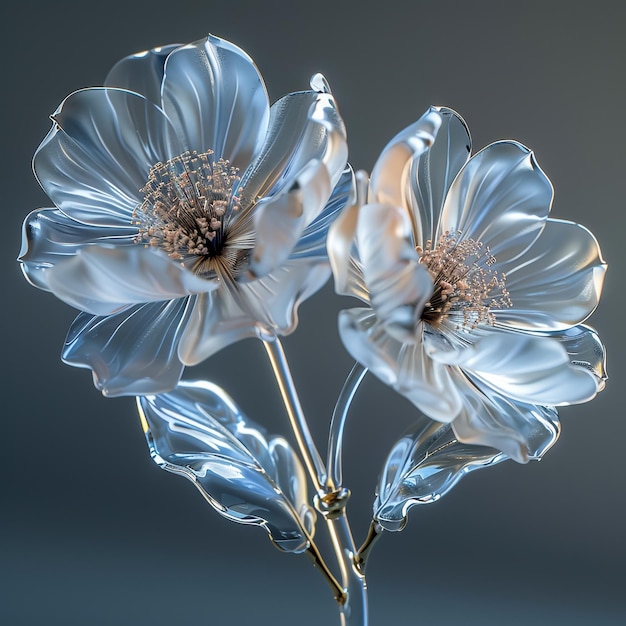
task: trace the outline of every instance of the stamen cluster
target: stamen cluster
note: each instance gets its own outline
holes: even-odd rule
[[[445,318],[451,316],[461,316],[456,328],[474,329],[480,324],[494,325],[496,318],[491,310],[511,307],[512,303],[505,285],[507,277],[490,268],[497,261],[486,246],[470,238],[461,239],[461,232],[453,233],[446,231],[439,239],[435,247],[430,239],[423,247],[416,247],[421,263],[426,265],[434,283],[434,290],[430,300],[425,306],[421,316],[422,320],[436,326]]]
[[[227,159],[211,160],[212,151],[200,154],[188,151],[163,163],[158,163],[151,168],[146,185],[140,190],[144,195],[144,201],[133,212],[133,222],[139,229],[135,242],[160,248],[172,258],[180,261],[198,274],[207,275],[214,264],[209,261],[219,256],[226,244],[225,224],[231,212],[240,210],[239,198],[232,193],[235,183],[239,180],[237,168],[231,166]]]

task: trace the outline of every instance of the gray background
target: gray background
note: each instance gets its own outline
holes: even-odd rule
[[[48,116],[72,90],[100,83],[113,63],[127,54],[166,43],[192,41],[212,32],[242,46],[257,61],[272,99],[307,86],[309,75],[321,70],[330,82],[347,125],[353,166],[370,170],[384,143],[432,104],[450,105],[466,117],[477,149],[496,139],[514,138],[532,147],[557,191],[552,215],[584,223],[597,235],[610,266],[603,301],[592,320],[608,347],[610,377],[607,390],[590,405],[562,408],[563,437],[542,462],[521,466],[510,462],[470,476],[438,504],[414,510],[405,532],[384,537],[372,557],[369,572],[372,624],[621,624],[624,617],[625,495],[623,395],[625,338],[623,329],[624,237],[626,5],[621,2],[303,2],[299,3],[153,0],[149,2],[11,3],[2,15],[2,204],[6,219],[2,246],[3,332],[0,576],[0,620],[9,625],[224,624],[333,624],[338,622],[330,592],[305,558],[278,553],[259,529],[230,525],[207,506],[189,483],[158,470],[150,460],[131,399],[105,399],[92,387],[90,373],[63,365],[58,355],[74,310],[24,282],[16,262],[21,221],[30,210],[49,204],[30,172],[30,157],[50,127]],[[336,334],[336,312],[349,303],[334,296],[331,286],[303,305],[300,329],[284,343],[316,437],[322,446],[333,401],[351,364]],[[375,480],[387,449],[411,421],[411,407],[372,378],[357,397],[348,430],[346,482],[354,494],[349,511],[358,538],[366,532]],[[286,421],[260,345],[244,341],[186,374],[211,378],[224,386],[250,414],[280,432]]]

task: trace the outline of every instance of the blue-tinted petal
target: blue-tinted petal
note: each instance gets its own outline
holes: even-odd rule
[[[255,65],[246,53],[231,43],[213,36],[181,47],[170,54],[166,60],[162,94],[163,108],[176,127],[187,148],[202,153],[212,149],[217,159],[222,157],[241,170],[248,166],[267,130],[269,104],[265,86]]]
[[[140,190],[147,181],[150,168],[158,162],[167,160],[183,151],[164,113],[140,95],[122,90],[107,88],[93,88],[78,91],[67,97],[53,116],[53,127],[34,155],[33,166],[40,183],[55,205],[70,217],[87,224],[107,226],[125,226],[131,223],[133,210],[143,199]]]
[[[498,261],[498,270],[507,271],[506,263],[527,249],[537,238],[542,230],[549,213],[553,194],[552,185],[536,162],[533,153],[527,148],[516,142],[504,141],[489,145],[471,158],[461,170],[449,189],[437,231],[437,239],[446,231],[453,233],[460,232],[462,239],[470,238],[483,243]]]
[[[69,330],[62,356],[64,362],[74,366],[88,368],[93,371],[94,384],[105,396],[136,395],[160,393],[174,389],[184,369],[177,356],[178,343],[185,325],[187,298],[172,301],[152,303],[130,307],[115,315],[101,317],[83,313],[77,317]]]
[[[161,107],[161,90],[164,73],[164,67],[167,56],[179,46],[178,43],[152,49],[128,56],[121,60],[111,69],[104,82],[104,86],[120,88],[138,93],[157,106]]]
[[[495,311],[497,323],[526,330],[553,331],[568,328],[585,320],[595,309],[599,301],[606,269],[597,241],[587,229],[575,223],[558,220],[548,220],[540,237],[522,257],[512,264],[506,275],[506,287],[510,293],[512,308]]]
[[[23,272],[32,285],[48,290],[47,271],[59,262],[75,254],[86,245],[99,244],[129,245],[133,243],[133,237],[138,230],[134,227],[94,227],[73,220],[57,209],[43,209],[32,212],[26,219],[23,226],[22,243],[19,259]]]

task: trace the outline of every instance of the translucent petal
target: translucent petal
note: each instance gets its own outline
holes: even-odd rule
[[[138,230],[134,227],[97,227],[86,225],[71,219],[57,209],[43,209],[32,212],[26,219],[23,226],[22,243],[19,259],[25,276],[34,286],[48,290],[47,270],[59,262],[73,255],[84,246],[94,244],[128,245],[133,243],[133,237]]]
[[[153,249],[140,246],[102,246],[84,247],[70,258],[47,270],[49,288],[58,298],[83,311],[97,315],[109,315],[128,305],[142,303],[168,300],[215,289],[218,285],[217,281],[203,280],[173,261],[163,253]]]
[[[341,295],[354,296],[369,304],[369,291],[363,276],[363,269],[356,240],[356,232],[360,209],[367,201],[369,179],[365,171],[357,171],[355,178],[355,202],[349,204],[339,215],[329,229],[327,240],[327,250],[334,278],[335,291]]]
[[[400,342],[388,333],[371,309],[363,308],[355,308],[339,312],[339,333],[344,345],[351,356],[397,392],[404,396],[423,412],[433,419],[444,422],[453,420],[462,407],[462,399],[446,366],[430,360],[425,352],[423,342]]]
[[[75,320],[69,330],[62,356],[64,362],[74,366],[88,368],[93,371],[94,384],[105,396],[134,395],[160,393],[174,389],[184,369],[177,356],[177,348],[185,323],[185,314],[188,299],[182,298],[173,301],[153,303],[131,307],[115,315],[102,317],[81,313]]]
[[[179,356],[182,362],[188,365],[195,365],[227,346],[242,339],[272,335],[287,335],[294,331],[298,322],[298,308],[300,304],[323,286],[331,275],[327,264],[303,259],[290,261],[262,279],[238,284],[236,289],[223,286],[216,291],[198,296],[190,320],[180,343]]]
[[[469,444],[489,446],[500,450],[515,461],[525,463],[530,459],[540,459],[556,441],[560,433],[560,426],[556,408],[518,402],[500,395],[492,389],[481,384],[470,376],[468,382],[461,386],[464,397],[464,407],[452,424],[458,440]]]
[[[328,170],[332,186],[338,181],[346,165],[347,150],[343,123],[337,112],[333,98],[328,94],[311,91],[305,91],[288,94],[273,104],[270,110],[270,118],[269,127],[261,151],[249,168],[243,174],[238,193],[242,199],[242,205],[253,205],[258,199],[278,192],[290,183],[295,172],[300,172],[311,160],[321,160]],[[332,142],[328,141],[330,133],[336,139]]]
[[[570,327],[583,321],[594,311],[599,301],[607,265],[603,260],[595,237],[585,228],[575,223],[558,220],[548,220],[540,237],[526,253],[506,272],[506,286],[510,293],[512,307],[495,312],[498,323],[526,330],[553,331]]]
[[[528,248],[540,234],[549,213],[553,192],[551,183],[536,163],[533,153],[527,148],[515,142],[505,141],[489,145],[471,158],[461,170],[451,186],[446,199],[437,232],[437,238],[446,231],[453,233],[460,231],[462,238],[471,238],[484,244],[497,259],[499,269],[507,270],[506,263]]]
[[[285,262],[298,242],[305,228],[323,209],[330,196],[331,190],[328,172],[321,161],[313,160],[297,175],[287,191],[261,200],[257,205],[254,212],[255,236],[255,245],[250,266],[250,273],[256,277],[265,276]]]
[[[263,429],[243,415],[233,401],[220,387],[204,381],[183,381],[172,393],[137,398],[141,420],[153,460],[162,468],[190,479],[216,511],[231,521],[262,526],[267,531],[278,548],[288,552],[302,552],[308,548],[316,514],[308,504],[306,479],[302,466],[293,450],[282,437],[268,436]]]
[[[415,331],[424,307],[431,297],[433,290],[433,281],[425,265],[420,263],[413,241],[409,217],[403,209],[390,205],[368,204],[362,207],[359,214],[356,233],[365,282],[370,292],[371,306],[387,331],[400,341],[415,339]]]
[[[344,208],[352,202],[354,195],[354,175],[352,169],[349,165],[344,171],[339,181],[332,191],[331,195],[326,205],[321,213],[306,227],[294,249],[290,258],[328,258],[326,242],[329,229]]]
[[[397,134],[386,146],[379,157],[372,171],[370,184],[371,190],[370,201],[382,204],[388,204],[407,209],[410,205],[410,199],[407,195],[410,185],[411,164],[432,146],[442,121],[441,112],[435,107],[431,107],[420,119]]]
[[[426,240],[433,240],[442,209],[449,189],[455,177],[468,160],[471,150],[471,140],[469,130],[464,120],[453,109],[437,108],[441,119],[441,125],[430,148],[424,152],[416,156],[411,164],[409,203],[414,224],[416,244],[424,247]]]
[[[54,125],[34,156],[33,167],[41,185],[58,208],[71,217],[87,224],[107,226],[126,226],[130,223],[133,211],[142,198],[140,190],[146,183],[150,167],[182,152],[178,139],[163,112],[140,95],[127,91],[109,88],[92,88],[75,92],[66,98],[52,117]]]
[[[121,60],[112,68],[104,82],[104,86],[121,88],[138,93],[157,106],[161,107],[161,87],[164,74],[164,67],[167,56],[181,44],[173,44],[152,49],[128,56]]]
[[[437,362],[457,366],[468,372],[472,378],[504,395],[521,402],[544,405],[563,405],[588,401],[597,394],[596,378],[585,369],[571,365],[566,351],[559,341],[549,338],[493,329],[470,347],[445,351],[435,349],[431,344],[429,351],[431,358]]]
[[[442,425],[422,416],[413,426],[393,447],[388,456],[379,480],[374,507],[374,519],[387,531],[401,531],[407,522],[408,510],[416,504],[429,504],[438,500],[457,484],[462,477],[477,469],[490,466],[507,458],[498,450],[483,446],[477,446],[459,442],[455,437],[450,425]]]
[[[163,107],[184,140],[187,149],[203,152],[213,150],[217,158],[222,157],[241,170],[248,166],[266,132],[268,120],[269,104],[265,86],[255,65],[246,53],[231,43],[213,36],[179,48],[167,57],[162,92]]]

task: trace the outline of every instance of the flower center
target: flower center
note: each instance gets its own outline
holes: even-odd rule
[[[147,184],[140,190],[144,195],[144,201],[133,212],[133,222],[139,230],[134,242],[159,248],[193,272],[203,277],[218,277],[234,279],[244,271],[253,245],[253,235],[237,236],[236,229],[232,228],[233,219],[240,210],[240,200],[233,192],[233,187],[239,180],[237,168],[231,166],[227,159],[212,159],[213,151],[200,154],[188,151],[163,163],[158,163],[150,169]]]
[[[431,274],[434,284],[434,290],[421,315],[422,320],[436,327],[447,317],[457,318],[456,328],[474,329],[480,324],[494,325],[495,317],[492,310],[511,307],[512,303],[506,287],[506,276],[490,268],[497,261],[486,246],[471,239],[460,239],[461,232],[453,234],[445,232],[434,247],[431,240],[427,241],[424,248],[416,247],[421,263],[425,264]]]

